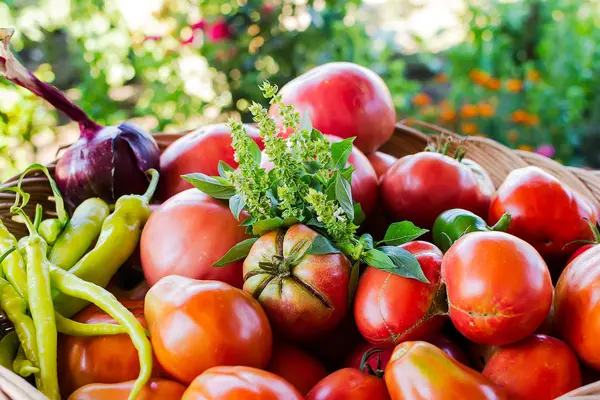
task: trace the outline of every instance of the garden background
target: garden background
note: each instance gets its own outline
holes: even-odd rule
[[[171,132],[194,128],[238,114],[247,120],[250,101],[261,99],[257,84],[266,79],[281,85],[314,66],[331,61],[351,61],[371,68],[381,75],[391,90],[400,118],[412,117],[435,123],[463,134],[488,136],[514,148],[538,152],[566,164],[600,168],[600,46],[600,0],[419,0],[4,0],[0,5],[0,25],[17,29],[12,45],[22,62],[40,78],[62,89],[100,123],[109,124],[131,119],[152,132]],[[50,162],[59,148],[77,139],[79,129],[29,93],[0,78],[0,178],[8,178],[34,161]]]

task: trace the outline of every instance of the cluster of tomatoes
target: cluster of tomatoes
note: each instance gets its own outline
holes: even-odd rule
[[[466,209],[493,225],[508,213],[512,220],[505,233],[486,230],[464,234],[444,252],[434,244],[431,235],[400,245],[416,257],[428,283],[364,265],[353,298],[349,289],[351,264],[342,254],[305,255],[283,274],[275,271],[269,281],[254,272],[265,260],[287,261],[296,245],[318,234],[303,224],[259,237],[246,258],[222,267],[211,266],[233,246],[248,237],[225,203],[190,188],[179,176],[193,171],[217,176],[219,159],[236,167],[228,129],[223,125],[211,125],[178,140],[166,150],[161,159],[161,192],[164,202],[156,208],[143,230],[140,246],[140,263],[149,289],[115,292],[149,330],[156,361],[151,383],[144,390],[144,399],[279,399],[283,400],[392,399],[553,399],[592,380],[600,380],[600,324],[600,247],[593,245],[597,211],[595,204],[542,170],[531,166],[513,171],[497,190],[481,167],[471,161],[433,152],[423,152],[398,159],[375,151],[392,133],[395,116],[391,102],[378,80],[349,64],[301,78],[283,100],[313,104],[313,126],[332,136],[358,136],[348,162],[356,168],[352,181],[352,196],[368,215],[363,228],[377,236],[390,222],[408,220],[430,231],[439,215],[448,209]],[[125,397],[139,371],[136,348],[125,335],[98,337],[64,337],[60,346],[59,366],[62,390],[74,400]],[[75,317],[80,322],[110,322],[110,318],[92,306]],[[248,134],[260,145],[260,138],[255,128],[247,125]],[[345,121],[343,130],[335,131],[336,119]],[[314,82],[325,79],[329,89]],[[318,109],[329,110],[320,119]],[[357,105],[370,113],[356,112]]]

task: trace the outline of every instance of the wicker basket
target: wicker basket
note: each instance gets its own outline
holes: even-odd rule
[[[479,137],[468,137],[461,145],[467,152],[467,157],[478,163],[489,173],[495,186],[498,187],[512,170],[530,165],[537,166],[547,171],[575,190],[590,198],[600,211],[600,172],[564,166],[548,158],[533,153],[510,149],[490,139]],[[456,134],[439,127],[418,121],[404,120],[397,124],[392,138],[379,150],[398,157],[416,153],[423,150],[432,138],[427,133],[441,134],[462,138]],[[53,216],[54,205],[51,191],[45,176],[38,172],[34,172],[23,180],[22,188],[32,196],[26,211],[29,215],[33,215],[36,203],[42,204],[46,218]],[[26,382],[6,369],[0,367],[0,399],[29,400],[43,399],[35,389],[29,393],[19,392],[17,397],[11,397],[9,390]],[[11,216],[9,209],[14,200],[14,194],[7,192],[0,192],[0,219],[18,238],[26,234],[26,227]],[[600,399],[600,381],[582,387],[560,397],[560,400],[574,399],[575,400]],[[154,134],[162,153],[168,145],[188,132],[177,134]],[[13,186],[19,177],[13,177],[0,186],[2,188]],[[52,174],[55,165],[49,164],[49,169]],[[2,315],[0,315],[0,325],[2,321]]]

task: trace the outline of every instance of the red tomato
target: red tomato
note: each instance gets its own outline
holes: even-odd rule
[[[581,386],[581,374],[577,358],[569,346],[560,340],[544,335],[532,335],[516,343],[500,348],[489,360],[482,374],[502,388],[514,399],[531,400],[551,400]]]
[[[439,348],[457,361],[465,365],[469,366],[470,364],[468,359],[466,355],[460,347],[447,336],[440,333],[437,333],[427,338],[427,342],[434,345]]]
[[[566,263],[566,265],[570,264],[571,262],[581,254],[586,251],[595,246],[597,244],[585,244],[574,252],[570,257]]]
[[[384,370],[391,356],[393,349],[393,345],[377,346],[367,342],[363,342],[354,348],[345,361],[344,366],[350,368],[361,369],[361,361],[366,352],[374,348],[378,348],[383,351],[372,354],[367,358],[367,364],[375,371],[379,369]],[[378,357],[379,359],[379,367],[378,364]]]
[[[60,387],[64,398],[80,387],[94,383],[116,383],[136,379],[139,373],[139,360],[137,351],[127,334],[88,337],[59,335],[58,363]],[[115,320],[95,306],[91,304],[74,317],[76,321],[84,323],[103,323],[118,324]],[[147,325],[144,316],[144,305],[143,301],[123,301],[124,304],[135,316],[146,329]],[[153,376],[160,376],[160,367],[155,362]]]
[[[511,171],[493,198],[489,211],[489,223],[493,224],[498,221],[502,214],[507,212],[511,214],[512,220],[507,232],[519,237],[532,245],[544,256],[552,257],[561,256],[565,258],[574,252],[581,244],[567,244],[579,240],[594,240],[593,233],[584,217],[594,224],[597,222],[596,210],[590,201],[566,186],[553,176],[537,167],[531,166]]]
[[[96,383],[90,384],[80,388],[69,397],[68,400],[127,400],[135,381],[131,381],[109,384]],[[176,382],[159,379],[151,379],[148,383],[142,390],[136,400],[180,400],[186,389],[186,387]]]
[[[219,366],[207,370],[194,380],[183,395],[182,400],[302,400],[302,395],[289,383],[282,378],[272,373],[254,368],[237,366]]]
[[[454,243],[443,258],[442,275],[446,284],[450,318],[458,331],[468,339],[481,344],[498,345],[505,345],[522,339],[534,332],[540,325],[548,314],[552,300],[552,284],[548,269],[544,261],[531,245],[520,239],[503,232],[474,232],[464,236]]]
[[[149,327],[154,353],[166,372],[180,381],[187,384],[207,369],[219,365],[243,365],[261,368],[266,366],[271,355],[272,337],[270,325],[264,312],[256,300],[243,291],[222,282],[214,281],[199,281],[179,276],[170,276],[162,279],[149,290],[145,302],[145,312]]]
[[[291,383],[303,396],[318,382],[323,378],[328,375],[328,372],[319,360],[308,354],[298,348],[288,344],[277,343],[273,348],[273,352],[269,363],[266,370],[279,376]]]
[[[219,280],[241,288],[243,283],[242,274],[242,261],[232,263],[224,267],[211,267],[219,259],[233,246],[246,238],[245,230],[233,216],[226,204],[212,198],[196,189],[191,189],[178,194],[167,201],[151,215],[142,232],[141,239],[141,259],[145,277],[151,286],[164,277],[170,275],[179,275],[198,279]]]
[[[442,260],[442,252],[431,243],[415,241],[399,246],[411,253],[417,258],[426,277],[430,281],[429,285],[414,279],[402,277],[373,267],[367,267],[358,284],[354,304],[354,314],[358,328],[365,339],[375,344],[395,345],[406,340],[423,339],[438,331],[446,320],[444,315],[446,306],[440,303],[440,296],[443,292],[440,277],[440,271]]]
[[[378,178],[379,178],[393,165],[397,158],[391,155],[381,152],[374,152],[369,155],[368,158],[376,173]]]
[[[406,342],[397,346],[393,353],[384,375],[386,384],[392,399],[428,400],[432,399],[441,400],[467,399],[472,400],[490,400],[503,399],[508,400],[508,396],[485,377],[476,371],[456,361],[434,345],[424,342]]]
[[[238,164],[234,158],[234,151],[231,145],[230,129],[224,124],[215,124],[202,127],[174,141],[162,154],[160,158],[160,171],[159,194],[161,199],[165,200],[180,192],[193,187],[190,183],[181,178],[182,175],[193,173],[201,173],[211,176],[219,176],[218,167],[219,161],[223,161],[233,168],[237,168]],[[262,148],[262,142],[257,129],[245,124],[246,133]]]
[[[333,62],[316,67],[287,83],[280,91],[284,103],[292,105],[301,113],[308,112],[314,128],[326,134],[334,135],[343,138],[356,137],[355,144],[362,151],[367,154],[376,150],[392,136],[396,120],[396,114],[390,91],[380,77],[372,71],[359,65],[346,62]],[[273,105],[269,111],[270,115],[278,115],[278,107]]]
[[[448,156],[432,152],[421,152],[416,154],[403,157],[393,164],[380,180],[380,193],[385,211],[394,221],[409,220],[423,228],[431,229],[436,218],[444,211],[454,208],[460,208],[468,210],[484,218],[486,218],[490,202],[490,195],[484,187],[480,186],[478,179],[471,169],[466,165]]]
[[[354,368],[344,368],[331,374],[319,382],[308,394],[304,400],[389,400],[390,398],[384,381],[380,378],[368,374]]]
[[[318,233],[304,225],[298,224],[286,230],[274,231],[260,237],[254,244],[244,262],[244,290],[249,293],[261,303],[275,329],[284,333],[287,337],[299,340],[308,340],[332,329],[343,319],[347,309],[349,278],[351,267],[349,260],[342,254],[310,255],[304,254]]]
[[[590,366],[600,371],[600,321],[600,246],[595,246],[582,254],[570,263],[562,273],[557,283],[555,293],[554,306],[556,321],[562,337],[575,351],[581,360]]]

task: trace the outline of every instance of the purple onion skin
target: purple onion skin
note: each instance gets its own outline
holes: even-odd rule
[[[44,99],[80,126],[80,137],[63,155],[56,164],[55,178],[67,205],[73,209],[86,199],[92,197],[99,197],[110,203],[114,203],[120,196],[128,194],[141,194],[145,192],[150,181],[145,171],[159,168],[160,151],[152,135],[131,123],[126,122],[118,126],[104,127],[91,120],[84,111],[70,101],[64,94],[54,87],[39,80],[19,63],[10,51],[9,45],[13,30],[0,29],[0,75]]]

